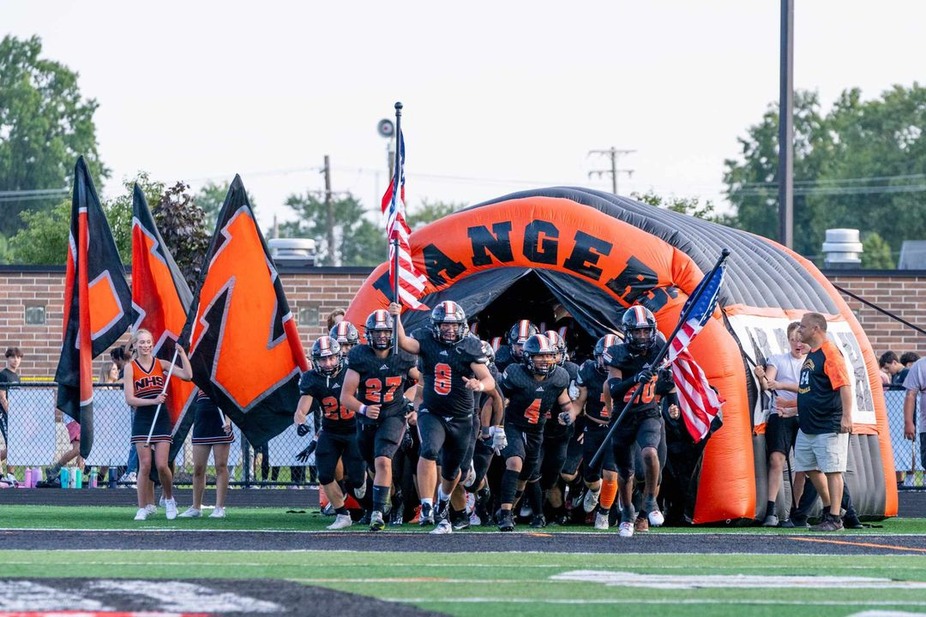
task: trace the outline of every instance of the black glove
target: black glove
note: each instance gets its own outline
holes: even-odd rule
[[[307,435],[310,431],[309,427],[307,423],[297,424],[297,432],[298,436],[302,437]]]
[[[655,372],[649,368],[645,368],[636,374],[635,381],[640,384],[643,384],[651,382],[655,376]]]
[[[559,414],[559,418],[563,425],[568,426],[573,425],[573,419],[569,411],[564,411]]]
[[[406,430],[403,437],[401,445],[401,449],[406,452],[412,450],[414,446],[414,440],[412,436],[410,427],[406,427]]]
[[[313,440],[306,448],[296,455],[296,459],[301,462],[306,463],[311,455],[316,450],[317,446],[317,441]]]

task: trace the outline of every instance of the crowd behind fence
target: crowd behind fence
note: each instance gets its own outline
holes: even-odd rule
[[[9,403],[8,426],[7,462],[17,482],[25,482],[25,469],[51,467],[71,445],[66,425],[71,420],[55,409],[56,384],[49,382],[6,385]],[[313,453],[304,463],[298,457],[314,438],[314,427],[307,436],[299,437],[293,425],[262,447],[255,448],[247,442],[237,427],[233,428],[236,439],[229,453],[230,485],[234,487],[290,487],[297,488],[318,484]],[[82,468],[90,467],[95,474],[107,469],[103,485],[111,485],[109,469],[119,469],[115,476],[124,485],[132,481],[122,474],[129,458],[132,412],[125,402],[121,385],[99,384],[94,386],[94,440],[90,456],[80,462]],[[885,393],[888,423],[899,488],[926,487],[923,462],[918,441],[924,434],[917,432],[917,441],[905,440],[903,414],[904,390],[888,389]],[[192,429],[175,460],[175,485],[189,485],[192,481]],[[214,478],[210,454],[210,466],[207,472],[207,480]]]
[[[2,445],[7,449],[7,464],[17,482],[25,482],[25,469],[51,468],[71,446],[67,425],[72,421],[56,409],[57,384],[48,382],[0,386],[7,389],[9,404],[7,443]],[[302,462],[296,457],[312,442],[314,431],[300,438],[293,425],[264,446],[256,448],[249,444],[237,427],[233,426],[235,438],[229,453],[230,486],[247,488],[274,487],[301,488],[318,483],[313,454]],[[92,468],[92,474],[103,474],[104,480],[100,486],[111,484],[110,478],[123,485],[131,483],[133,478],[125,474],[131,447],[132,409],[126,405],[121,384],[94,384],[94,427],[93,446],[88,458],[70,462],[71,467]],[[175,458],[174,484],[180,486],[192,484],[192,428]],[[206,479],[215,479],[211,453]]]

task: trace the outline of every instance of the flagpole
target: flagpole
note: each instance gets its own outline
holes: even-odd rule
[[[395,152],[394,174],[392,179],[393,187],[393,205],[401,198],[401,176],[404,171],[401,164],[401,154],[403,146],[403,141],[401,129],[401,119],[403,106],[402,102],[396,102],[394,106],[395,111],[397,140]],[[400,305],[399,288],[399,243],[394,231],[390,240],[393,252],[393,302]],[[398,329],[393,327],[393,353],[398,355]]]
[[[686,322],[690,313],[694,309],[707,286],[699,284],[687,304],[687,308],[680,317],[679,321],[650,365],[654,370],[658,368],[667,354],[673,341],[682,327]],[[617,428],[632,406],[636,403],[644,384],[637,384],[631,396],[621,412],[611,425],[607,434],[591,461],[589,466],[593,469],[609,445]],[[702,281],[710,280],[730,254],[729,250],[724,248],[719,259]]]
[[[161,394],[162,396],[166,393],[175,365],[177,359],[179,348],[179,342],[175,346],[175,350],[163,387]],[[159,402],[156,409],[146,441],[146,446],[150,445],[151,440],[156,423],[163,403]],[[159,361],[156,357],[154,361]]]

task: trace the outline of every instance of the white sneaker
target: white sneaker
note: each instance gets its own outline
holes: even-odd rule
[[[226,518],[226,513],[224,507],[215,507],[212,512],[209,516],[209,518]]]
[[[619,536],[628,538],[634,536],[634,524],[631,522],[621,522],[619,526]]]
[[[178,517],[183,518],[199,518],[202,516],[200,508],[199,510],[191,506],[186,510],[178,515]]]
[[[164,502],[166,512],[166,516],[167,520],[173,520],[177,518],[178,512],[175,498],[170,499],[165,499]]]
[[[451,534],[453,531],[452,525],[447,518],[441,519],[433,530],[428,533],[431,535],[436,535]]]
[[[665,523],[665,519],[663,513],[657,509],[652,511],[648,515],[648,520],[651,527],[661,527]]]
[[[135,521],[143,521],[147,519],[149,514],[148,508],[139,508],[134,518]]]
[[[151,514],[155,514],[157,511],[157,506],[153,504],[146,504],[145,508],[149,515]]]
[[[163,507],[165,507],[166,503],[166,499],[165,498],[162,494],[159,500],[158,505],[158,506]]]
[[[367,488],[365,481],[360,487],[356,487],[353,489],[353,493],[356,499],[359,500],[363,499],[365,497]]]
[[[585,497],[583,501],[583,508],[586,513],[592,513],[598,505],[600,492],[600,488],[598,491],[587,490]]]
[[[594,528],[597,530],[609,530],[609,515],[605,513],[598,512],[595,517]]]
[[[337,530],[347,528],[352,525],[352,520],[350,514],[338,514],[335,518],[334,522],[330,525],[325,528],[331,530]]]

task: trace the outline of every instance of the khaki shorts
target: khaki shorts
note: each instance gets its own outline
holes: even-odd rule
[[[799,429],[794,449],[795,453],[795,471],[807,471],[818,470],[824,473],[846,472],[848,453],[848,433],[829,433],[808,435]]]

